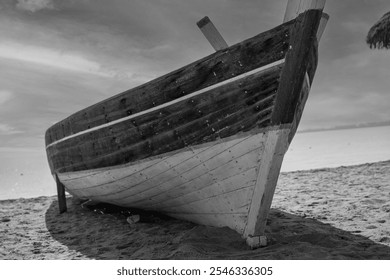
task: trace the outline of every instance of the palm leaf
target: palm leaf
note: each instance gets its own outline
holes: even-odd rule
[[[390,12],[388,12],[376,23],[375,23],[369,31],[366,40],[367,44],[369,44],[370,48],[375,48],[380,49],[384,48],[389,49],[390,47]]]

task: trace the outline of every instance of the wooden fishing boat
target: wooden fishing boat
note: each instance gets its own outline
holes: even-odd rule
[[[283,157],[296,131],[316,71],[318,43],[328,17],[322,11],[326,0],[289,0],[284,23],[268,31],[229,47],[207,17],[197,24],[217,51],[213,54],[159,78],[110,98],[80,111],[57,123],[48,129],[45,136],[47,155],[52,174],[56,179],[61,212],[66,211],[65,190],[75,197],[127,207],[158,211],[177,218],[219,227],[227,226],[239,232],[251,247],[266,245],[265,227]]]

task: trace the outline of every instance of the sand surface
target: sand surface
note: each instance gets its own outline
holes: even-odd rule
[[[41,197],[29,199],[6,200],[0,201],[0,259],[203,259],[390,259],[390,161],[356,166],[285,173],[281,174],[268,221],[267,234],[271,241],[268,247],[250,250],[238,234],[227,228],[217,228],[202,226],[169,218],[154,214],[132,211],[132,214],[140,214],[141,222],[131,225],[126,221],[129,211],[101,208],[90,209],[82,206],[70,197],[67,200],[69,212],[59,215],[56,197]]]

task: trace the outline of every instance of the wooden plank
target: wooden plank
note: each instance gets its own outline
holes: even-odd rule
[[[155,159],[145,162],[140,162],[136,164],[126,164],[117,166],[115,169],[111,168],[105,168],[88,170],[76,172],[60,173],[59,176],[60,180],[70,189],[79,189],[96,188],[100,186],[114,182],[120,181],[122,177],[129,177],[137,173],[142,172],[142,170],[149,168],[154,165],[158,165],[164,159]]]
[[[245,227],[244,237],[251,237],[264,235],[267,217],[270,209],[282,162],[284,155],[288,147],[288,137],[290,133],[290,128],[282,128],[268,132],[264,152],[261,156],[259,165],[260,167],[256,184],[248,216],[248,220],[246,228]]]
[[[175,129],[170,130],[139,142],[132,144],[131,142],[131,135],[126,136],[123,132],[123,140],[131,143],[122,148],[109,145],[110,141],[105,141],[102,138],[102,143],[106,142],[105,149],[100,150],[97,155],[88,154],[88,149],[81,150],[82,143],[73,150],[72,153],[67,154],[65,149],[61,154],[64,157],[53,157],[62,172],[68,172],[74,170],[112,166],[120,164],[124,162],[140,160],[188,147],[205,143],[221,138],[225,138],[233,135],[237,133],[241,133],[257,127],[265,127],[269,122],[272,110],[272,103],[274,99],[274,95],[267,98],[245,108],[222,119],[218,117],[218,111],[210,120],[206,117],[190,122]],[[63,168],[59,165],[64,163],[68,163]],[[90,159],[83,158],[84,155],[90,156]],[[253,114],[252,111],[257,111],[257,114]]]
[[[46,146],[62,138],[99,125],[138,113],[186,95],[198,90],[260,67],[284,58],[284,54],[288,47],[285,43],[289,38],[285,36],[293,23],[289,23],[275,28],[232,46],[223,52],[218,52],[140,86],[117,95],[87,108],[74,114],[49,128],[45,136]],[[241,52],[242,48],[247,51]]]
[[[210,197],[216,196],[225,193],[230,192],[240,187],[244,188],[253,186],[255,184],[257,175],[256,168],[252,168],[239,174],[235,174],[215,183],[211,185],[200,188],[190,190],[185,194],[179,197],[170,199],[157,204],[151,205],[152,207],[161,209],[163,210],[169,207],[179,206],[185,204],[193,202]]]
[[[171,129],[181,124],[198,118],[202,116],[206,117],[211,113],[217,110],[225,108],[222,113],[228,108],[238,110],[254,100],[267,97],[272,90],[272,85],[277,86],[277,81],[283,62],[283,60],[276,64],[272,64],[255,73],[240,80],[234,80],[233,82],[205,91],[201,90],[202,94],[196,95],[191,98],[179,99],[162,105],[161,110],[153,110],[149,112],[144,111],[138,116],[135,115],[92,128],[64,138],[47,146],[48,150],[55,143],[57,143],[57,149],[71,148],[73,142],[61,143],[63,140],[72,139],[83,142],[92,136],[96,136],[105,132],[102,136],[108,137],[108,135],[115,136],[119,131],[123,131],[123,126],[127,127],[133,131],[129,131],[136,134],[137,130],[142,130],[143,133],[146,137],[154,135],[145,135],[148,131],[145,128],[153,126],[153,133],[160,133],[167,129]],[[266,86],[259,84],[257,79],[261,79]],[[203,114],[196,114],[199,110]],[[83,135],[87,135],[84,137],[78,137]]]
[[[243,188],[236,189],[230,192],[215,196],[203,199],[197,200],[196,201],[178,206],[171,207],[164,210],[161,212],[170,213],[232,213],[240,213],[247,214],[248,212],[251,197],[253,193],[253,188],[249,187]]]
[[[228,45],[224,39],[211,21],[207,16],[196,23],[206,38],[216,51],[217,51],[228,48]]]
[[[89,168],[90,169],[119,164],[124,160],[133,161],[164,153],[182,148],[186,145],[195,145],[227,137],[254,127],[258,127],[260,119],[269,115],[277,87],[281,68],[277,67],[268,72],[243,82],[244,87],[238,82],[233,85],[224,87],[191,100],[193,104],[179,103],[171,108],[167,108],[163,111],[151,113],[134,120],[139,124],[134,126],[131,120],[121,123],[71,139],[49,148],[48,152],[53,154],[51,159],[55,168],[61,168],[61,173]],[[262,79],[262,83],[258,83],[256,79]]]
[[[155,186],[149,187],[144,191],[140,192],[135,196],[143,198],[139,199],[134,199],[134,196],[127,195],[119,198],[115,202],[121,203],[128,200],[133,199],[131,203],[134,207],[148,207],[151,205],[173,198],[179,197],[191,189],[199,189],[213,184],[217,179],[214,178],[212,173],[208,172],[206,167],[202,165],[195,170],[198,172],[192,171],[190,174],[186,173],[180,176],[176,176],[174,180],[169,181],[169,183],[166,183]],[[234,174],[236,174],[242,170],[238,170],[232,163],[225,166],[228,170]],[[248,156],[238,159],[243,161],[239,163],[241,163],[248,159]],[[219,180],[225,179],[222,174],[218,173]]]
[[[185,148],[181,153],[171,155],[158,158],[154,158],[132,164],[133,165],[126,164],[113,167],[105,168],[100,172],[96,173],[96,169],[89,172],[94,176],[77,178],[73,180],[66,180],[64,181],[70,189],[78,191],[88,191],[90,193],[98,193],[101,195],[105,195],[113,192],[112,188],[112,184],[116,185],[117,192],[122,192],[117,189],[122,189],[126,190],[138,184],[165,172],[173,166],[177,161],[185,161],[194,156],[194,152]],[[205,147],[199,149],[202,151],[206,149]],[[66,173],[67,174],[71,174],[74,172]]]
[[[163,174],[157,178],[154,178],[154,182],[153,187],[150,187],[141,191],[145,197],[161,194],[163,191],[164,195],[169,195],[168,191],[173,188],[181,186],[187,183],[201,175],[206,174],[208,170],[205,165],[216,160],[214,159],[217,158],[224,152],[242,141],[241,139],[236,139],[226,142],[218,141],[214,143],[210,143],[210,147],[206,150],[199,152],[195,149],[195,156],[190,159],[191,160],[179,162],[179,164],[175,165],[175,170],[169,174]]]
[[[247,214],[249,209],[250,202],[253,192],[253,188],[240,188],[227,193],[211,197],[185,204],[164,209],[162,212],[169,214],[178,213],[192,213],[196,214],[207,213],[216,213],[214,214],[223,213],[238,213]]]
[[[298,128],[303,112],[310,90],[310,82],[308,74],[306,74],[305,77],[301,91],[299,99],[297,103],[297,105],[293,121],[292,120],[291,131],[288,140],[290,144]]]
[[[180,197],[194,189],[201,189],[211,185],[218,181],[222,181],[231,176],[247,170],[253,167],[254,163],[257,158],[254,154],[258,152],[254,150],[253,155],[249,153],[230,161],[227,163],[221,163],[220,167],[208,171],[206,166],[201,165],[199,168],[195,169],[189,174],[185,174],[187,178],[178,177],[177,180],[173,181],[173,185],[165,184],[158,186],[150,191],[157,192],[154,196],[149,193],[145,193],[145,199],[134,203],[134,206],[145,205],[145,201],[149,201],[146,205],[148,207],[160,202],[174,198]]]
[[[93,199],[102,196],[106,199],[114,199],[118,198],[125,199],[129,198],[129,203],[137,199],[146,197],[145,192],[151,191],[151,194],[161,193],[157,187],[163,184],[170,186],[177,180],[180,184],[185,177],[185,173],[193,169],[202,164],[199,158],[202,158],[207,161],[207,160],[211,159],[224,151],[243,141],[243,139],[237,138],[227,141],[223,141],[219,140],[202,147],[196,147],[189,149],[182,149],[176,154],[165,159],[168,162],[166,170],[158,173],[152,168],[141,171],[149,178],[145,180],[139,180],[135,177],[126,177],[122,180],[115,181],[115,187],[112,185],[107,185],[103,191],[99,188],[91,190],[90,194]],[[123,189],[123,191],[113,191],[119,188]],[[245,139],[249,136],[243,138]]]
[[[161,199],[164,200],[168,197],[172,197],[179,196],[183,193],[194,191],[202,187],[207,187],[204,182],[208,182],[209,185],[215,183],[214,179],[210,181],[203,177],[198,181],[198,176],[209,173],[211,169],[203,167],[203,163],[220,173],[218,167],[225,162],[231,163],[225,165],[225,172],[220,174],[224,176],[217,175],[220,181],[226,179],[240,173],[245,172],[235,161],[241,154],[245,154],[248,149],[256,148],[261,142],[258,135],[245,138],[234,138],[228,141],[218,141],[209,147],[201,147],[194,149],[192,157],[176,155],[170,159],[174,159],[179,163],[175,165],[172,161],[168,170],[153,178],[150,172],[155,171],[146,169],[142,171],[150,180],[141,181],[138,185],[134,184],[135,177],[126,177],[123,179],[101,187],[94,188],[80,189],[72,190],[77,196],[85,196],[97,200],[109,200],[114,203],[129,206],[135,206],[133,203],[141,198],[148,198],[151,196],[163,193]],[[247,157],[238,160],[245,166],[249,164]],[[251,162],[251,167],[257,165],[256,156]],[[167,189],[178,188],[178,191],[171,193],[167,192]],[[148,200],[143,206],[147,206],[152,203]],[[224,150],[226,155],[222,157],[221,154]],[[162,182],[165,182],[163,187],[161,187]],[[218,186],[222,190],[226,188]],[[115,170],[109,171],[115,173]],[[188,154],[188,151],[183,152]],[[207,162],[211,160],[210,164]],[[195,168],[201,166],[202,168]]]
[[[142,192],[145,198],[138,201],[133,201],[134,205],[136,206],[146,201],[148,205],[153,202],[157,202],[183,195],[184,193],[188,192],[188,189],[199,188],[213,184],[214,182],[249,169],[256,166],[258,154],[260,150],[261,141],[255,135],[247,139],[247,140],[228,148],[214,156],[210,157],[205,154],[205,158],[200,157],[196,164],[193,168],[179,172],[180,176],[175,176],[164,182],[159,184],[152,188],[140,191]],[[122,196],[119,200],[127,199],[127,196]],[[219,149],[218,145],[216,148]]]
[[[286,9],[284,17],[283,22],[287,22],[294,19],[304,12],[311,9],[323,10],[324,6],[325,6],[326,0],[289,0]]]
[[[328,14],[324,13],[323,12],[322,16],[317,33],[317,38],[318,42],[321,40],[323,33],[329,20],[330,16]]]
[[[57,195],[58,199],[59,211],[60,214],[65,212],[67,211],[66,198],[65,191],[65,187],[61,182],[59,179],[57,174],[55,174],[55,178],[57,187]]]
[[[272,114],[271,121],[272,125],[287,124],[292,122],[294,118],[297,105],[306,73],[311,61],[311,53],[314,48],[316,48],[316,36],[318,27],[323,13],[319,10],[310,10],[298,17],[291,35],[292,41],[290,42],[291,46],[286,56],[285,68],[282,71],[277,95],[275,101],[274,110]],[[311,70],[314,72],[315,68]]]
[[[125,117],[72,134],[54,142],[46,146],[46,149],[57,144],[72,138],[106,128],[112,128],[117,124],[131,120],[142,126],[146,125],[154,125],[149,123],[158,119],[161,123],[161,115],[167,116],[168,112],[171,116],[175,112],[173,120],[167,120],[171,122],[180,115],[183,119],[183,106],[188,111],[193,110],[194,105],[198,106],[201,104],[210,107],[210,99],[214,103],[228,100],[230,105],[235,102],[226,98],[233,97],[229,90],[230,86],[234,89],[242,88],[237,86],[240,85],[245,84],[246,92],[253,91],[249,88],[258,84],[257,79],[261,78],[265,83],[277,72],[278,66],[283,67],[284,59],[278,61],[243,74],[205,88],[163,104],[135,114]],[[205,109],[197,107],[197,110]],[[215,89],[219,90],[211,92]],[[191,104],[193,106],[187,106]]]

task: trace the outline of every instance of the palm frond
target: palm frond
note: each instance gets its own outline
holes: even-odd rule
[[[367,44],[372,48],[383,49],[383,48],[388,49],[390,48],[390,12],[389,12],[382,16],[382,17],[379,21],[372,26],[368,33],[366,40]]]

